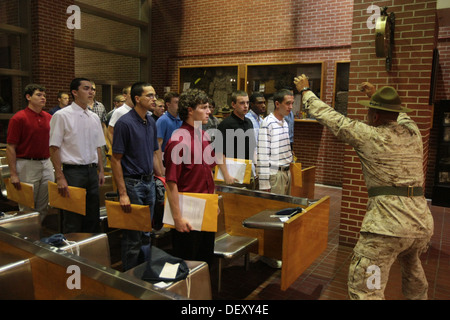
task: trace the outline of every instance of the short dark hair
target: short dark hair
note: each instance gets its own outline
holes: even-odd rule
[[[263,97],[264,99],[264,94],[261,92],[255,92],[249,97],[249,101],[250,103],[254,103],[256,102],[256,98]]]
[[[282,103],[284,99],[285,96],[294,96],[293,91],[286,89],[282,89],[278,91],[273,95],[273,99],[274,103],[278,101],[280,103]]]
[[[180,94],[179,106],[178,110],[179,116],[182,121],[186,121],[188,117],[188,109],[189,107],[195,110],[198,105],[208,103],[210,99],[207,94],[203,91],[198,89],[189,89]]]
[[[59,91],[58,94],[57,99],[58,97],[58,99],[62,97],[63,94],[67,94],[68,96],[68,93],[64,91]]]
[[[33,95],[35,91],[39,91],[44,92],[46,91],[46,88],[44,86],[37,84],[32,83],[27,85],[24,90],[24,94],[25,100],[27,95],[33,96],[31,95]]]
[[[172,98],[178,98],[180,95],[178,93],[174,92],[169,92],[165,93],[164,97],[164,101],[165,103],[169,102],[170,103]]]
[[[144,90],[143,88],[148,86],[152,86],[151,84],[147,82],[141,81],[142,82],[137,82],[132,85],[131,88],[130,92],[131,98],[132,101],[134,106],[136,106],[136,102],[135,97],[137,96],[141,96]]]
[[[85,78],[76,78],[72,80],[70,86],[70,92],[73,99],[75,99],[75,98],[72,92],[74,90],[78,91],[78,90],[80,86],[82,81],[86,81],[91,82],[89,79]]]
[[[244,91],[240,90],[232,92],[231,101],[235,103],[237,102],[237,97],[240,96],[248,96],[248,93]]]

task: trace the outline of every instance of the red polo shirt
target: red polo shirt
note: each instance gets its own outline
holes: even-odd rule
[[[213,194],[215,190],[214,181],[212,175],[212,170],[216,164],[215,161],[215,155],[208,135],[202,129],[196,129],[187,123],[183,122],[182,126],[172,134],[171,138],[166,145],[164,152],[164,160],[166,168],[166,181],[172,181],[177,184],[179,192],[202,193],[208,193]]]
[[[16,158],[49,158],[49,143],[50,123],[51,115],[43,110],[38,114],[28,107],[16,113],[9,121],[7,139],[7,144],[16,144]]]

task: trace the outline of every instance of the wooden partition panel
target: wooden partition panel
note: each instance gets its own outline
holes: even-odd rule
[[[280,238],[281,236],[281,231],[278,232],[280,236],[275,235],[271,236],[270,235],[268,240],[266,235],[272,234],[262,229],[254,229],[246,228],[242,225],[242,221],[264,210],[273,209],[279,210],[285,208],[300,206],[298,204],[244,195],[232,193],[222,192],[218,191],[218,194],[223,195],[223,202],[225,217],[225,224],[227,233],[231,235],[240,236],[244,236],[258,238],[258,255],[267,255],[267,248],[264,241],[268,241],[268,247],[273,244],[271,240],[275,241],[274,238]],[[280,242],[278,240],[276,243],[279,248],[278,252],[281,252]]]
[[[327,196],[308,206],[303,204],[301,200],[308,200],[299,198],[264,194],[249,191],[245,192],[235,191],[226,192],[219,188],[217,192],[222,196],[225,219],[226,232],[232,235],[245,236],[258,238],[258,255],[282,260],[281,281],[281,289],[286,290],[317,258],[327,248],[330,201],[330,197]],[[246,228],[242,224],[244,220],[266,210],[276,210],[299,206],[307,209],[303,213],[296,215],[284,223],[284,227],[279,229]]]
[[[315,181],[316,169],[315,165],[311,167],[305,168],[302,169],[302,187],[296,187],[291,184],[291,195],[295,197],[299,197],[311,199],[314,199]],[[291,176],[292,174],[292,168],[291,170]]]
[[[284,224],[283,233],[283,240],[281,282],[281,289],[286,290],[320,255],[327,248],[328,236],[328,229],[330,202],[330,199],[328,196],[321,199],[316,203],[308,207],[307,211],[301,214],[296,215]]]

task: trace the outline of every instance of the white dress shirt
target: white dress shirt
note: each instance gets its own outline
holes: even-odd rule
[[[97,148],[101,147],[106,144],[104,135],[99,118],[96,114],[89,110],[88,108],[84,109],[75,103],[71,104],[54,114],[50,122],[50,146],[57,146],[60,150],[61,162],[64,164],[84,165],[94,163],[98,163],[98,159]]]
[[[111,118],[109,124],[109,126],[114,127],[119,118],[130,111],[132,108],[125,103],[122,106],[117,109],[116,109]]]

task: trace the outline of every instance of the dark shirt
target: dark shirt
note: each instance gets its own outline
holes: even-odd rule
[[[155,121],[156,122],[157,121],[159,117],[152,113],[151,117],[152,115],[152,117]]]
[[[214,152],[208,135],[202,129],[196,129],[187,123],[183,122],[182,126],[174,132],[171,138],[168,142],[164,154],[164,160],[166,168],[166,181],[176,182],[179,192],[202,193],[214,193],[215,187],[212,175],[212,170],[216,164]]]
[[[218,128],[222,134],[223,140],[223,154],[228,158],[248,159],[253,160],[254,151],[256,147],[256,143],[252,123],[248,118],[241,119],[233,113],[225,119],[219,124]]]
[[[52,115],[56,112],[62,109],[61,108],[60,106],[55,106],[57,107],[52,108],[48,113]]]
[[[122,154],[123,156],[121,161],[124,177],[135,175],[150,175],[153,171],[153,152],[159,149],[156,132],[156,125],[154,119],[146,113],[146,120],[145,122],[133,108],[118,120],[114,128],[114,132],[112,149],[113,153]]]

